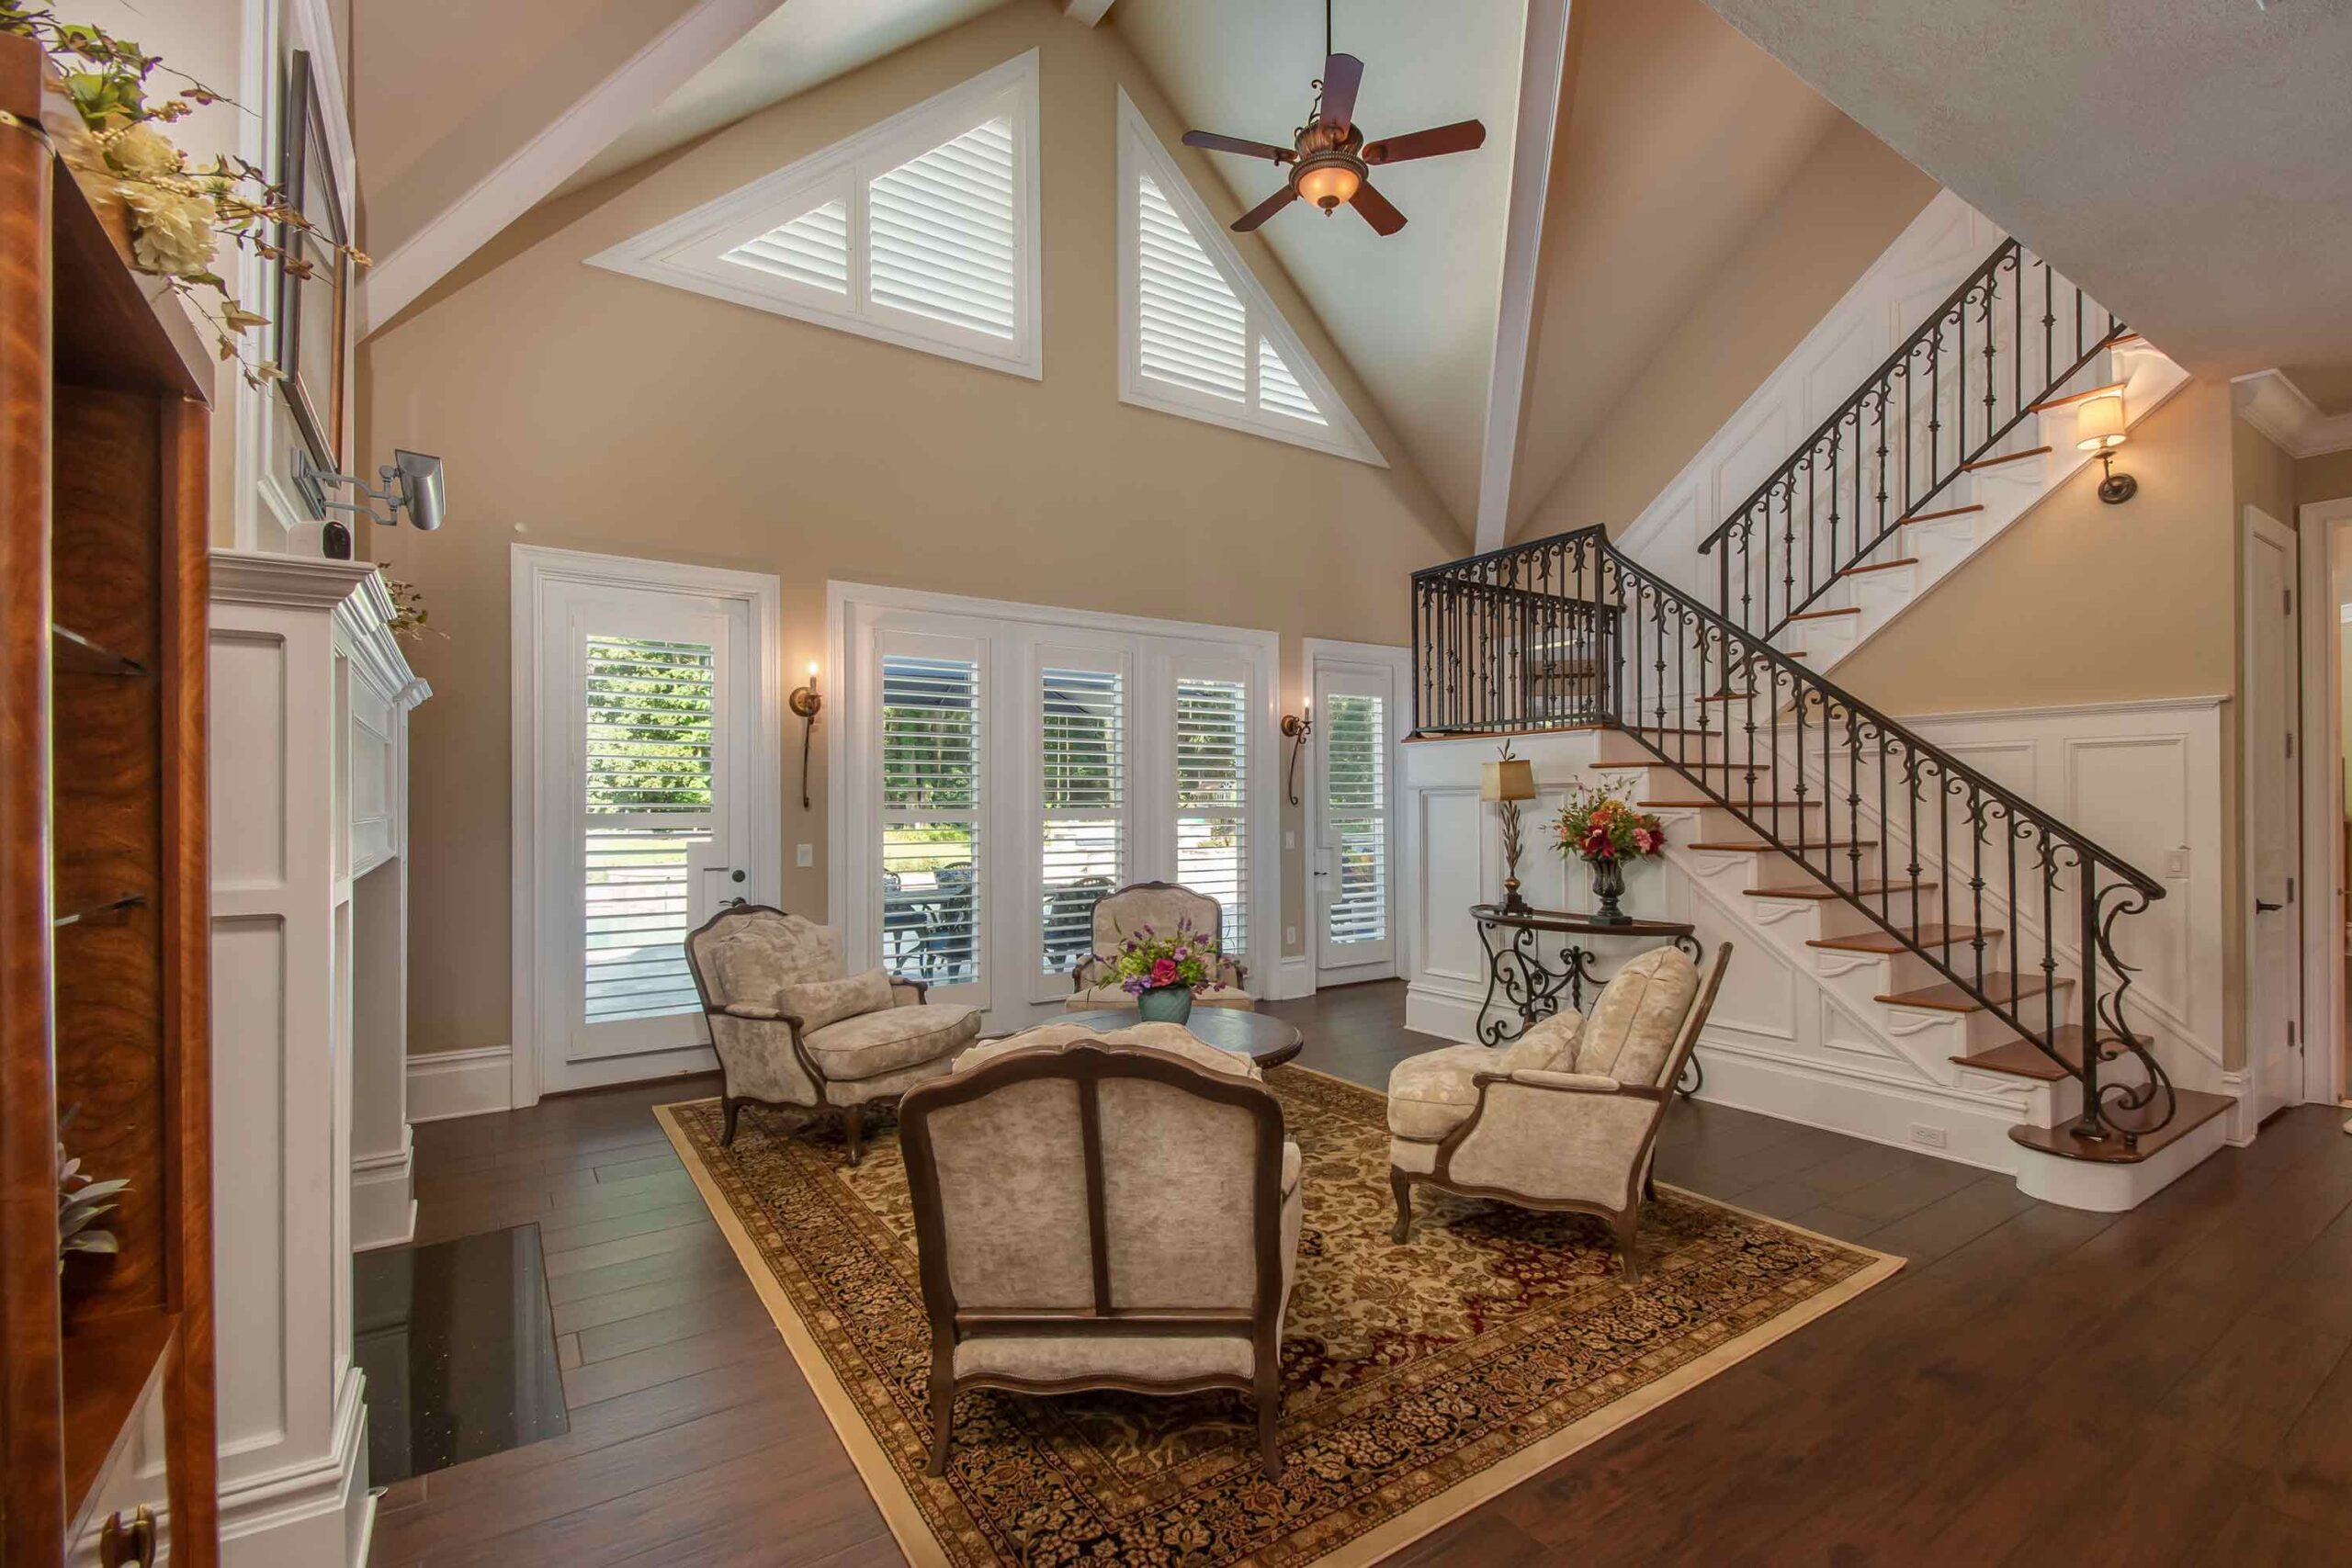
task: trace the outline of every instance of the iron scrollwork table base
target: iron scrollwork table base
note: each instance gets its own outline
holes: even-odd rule
[[[1470,909],[1488,961],[1488,985],[1479,1015],[1478,1040],[1489,1047],[1502,1046],[1558,1010],[1564,994],[1570,1008],[1581,1012],[1587,986],[1598,991],[1604,980],[1593,968],[1597,953],[1572,939],[1561,944],[1557,967],[1545,964],[1539,934],[1665,939],[1697,961],[1703,952],[1690,923],[1645,919],[1610,925],[1574,912],[1535,909],[1511,913],[1498,905],[1479,904]],[[1676,1088],[1688,1098],[1703,1086],[1703,1071],[1694,1053]],[[1498,994],[1508,1008],[1489,1021]],[[1515,1024],[1509,1012],[1515,1008],[1518,1017]]]

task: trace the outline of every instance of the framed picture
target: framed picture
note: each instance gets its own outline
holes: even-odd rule
[[[290,224],[281,226],[275,361],[284,375],[279,384],[300,433],[314,461],[332,471],[345,471],[341,446],[344,420],[344,345],[350,279],[350,260],[337,246],[348,243],[331,149],[308,51],[291,52],[277,177],[288,205],[315,227],[311,232]],[[308,262],[309,276],[302,276],[300,263]]]

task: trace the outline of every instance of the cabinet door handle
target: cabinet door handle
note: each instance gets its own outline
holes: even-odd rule
[[[119,1511],[108,1518],[102,1532],[99,1555],[102,1568],[153,1568],[156,1545],[155,1521],[151,1507],[139,1506],[128,1522]]]

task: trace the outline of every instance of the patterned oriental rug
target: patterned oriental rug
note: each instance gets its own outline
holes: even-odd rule
[[[1283,1339],[1283,1480],[1269,1483],[1259,1470],[1250,1405],[1238,1393],[1157,1398],[1108,1393],[1043,1399],[978,1390],[961,1398],[949,1475],[926,1477],[928,1343],[908,1190],[893,1127],[869,1142],[861,1167],[848,1169],[829,1119],[787,1137],[779,1113],[747,1110],[734,1148],[720,1149],[718,1100],[664,1106],[656,1111],[912,1564],[983,1568],[1002,1564],[1369,1564],[1856,1297],[1898,1270],[1904,1261],[1662,1186],[1641,1227],[1644,1285],[1630,1293],[1620,1285],[1606,1224],[1418,1190],[1411,1243],[1393,1246],[1383,1095],[1290,1066],[1267,1074],[1304,1157],[1305,1222]]]

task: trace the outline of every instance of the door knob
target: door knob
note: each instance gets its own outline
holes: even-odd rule
[[[2258,912],[2277,912],[2283,908],[2284,905],[2256,898],[2256,907]]]
[[[730,871],[730,880],[735,883],[740,884],[745,881],[747,877],[747,873],[740,868]]]

